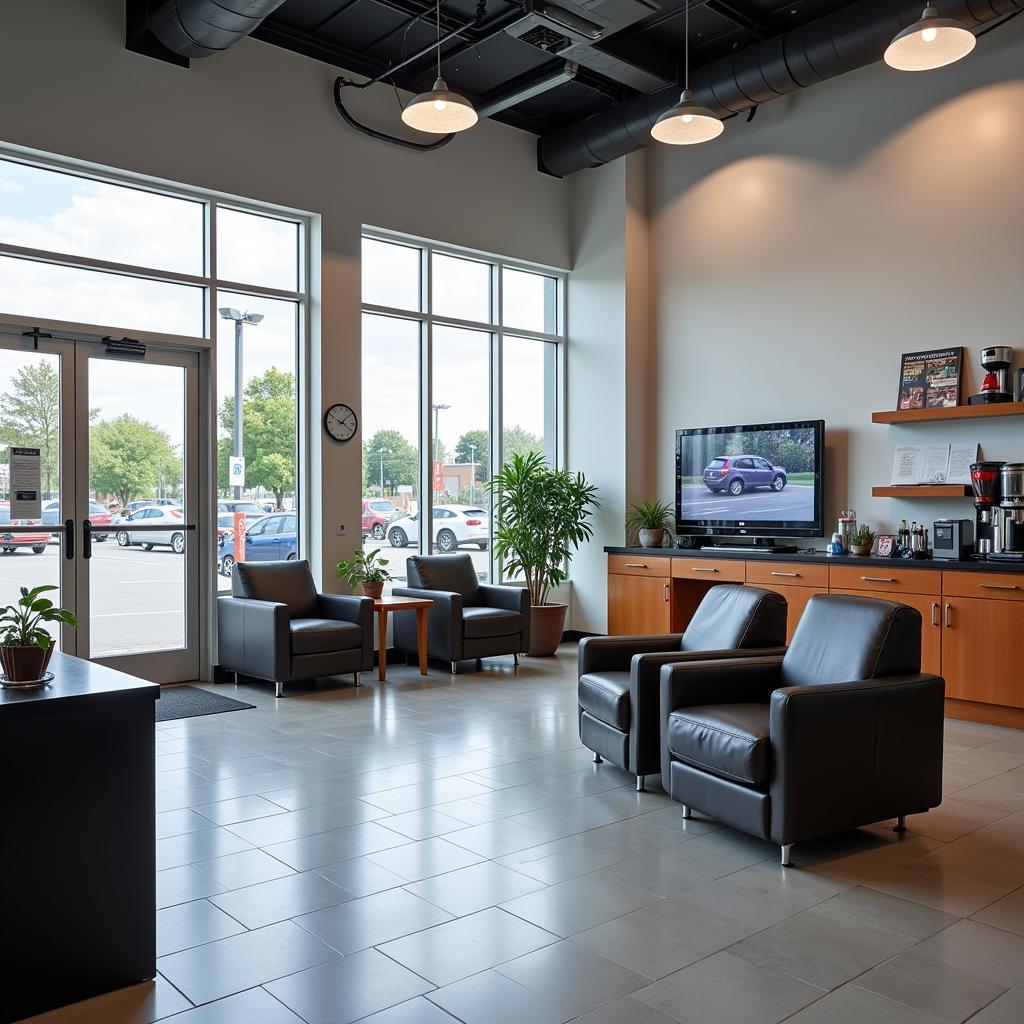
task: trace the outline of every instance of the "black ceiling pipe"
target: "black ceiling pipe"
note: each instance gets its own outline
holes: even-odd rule
[[[146,21],[151,32],[167,49],[182,57],[203,57],[226,50],[251,33],[282,4],[285,0],[150,0],[146,13]]]
[[[860,0],[822,18],[724,57],[692,72],[690,84],[700,104],[710,108],[723,118],[881,60],[887,45],[897,33],[920,18],[925,0]],[[651,143],[650,131],[658,117],[678,100],[680,87],[674,85],[650,94],[635,97],[538,139],[538,166],[541,171],[562,177],[585,168],[600,166]],[[942,17],[957,18],[969,28],[1024,10],[1024,0],[932,0]]]

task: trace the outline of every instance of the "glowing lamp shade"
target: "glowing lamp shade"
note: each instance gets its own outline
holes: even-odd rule
[[[431,91],[415,96],[402,111],[401,118],[406,125],[423,132],[440,135],[460,132],[469,129],[478,122],[478,116],[472,104],[459,94],[449,91],[445,81],[439,77],[435,82]]]
[[[928,6],[924,11],[921,19],[898,34],[885,51],[884,60],[889,66],[902,71],[924,71],[936,69],[949,65],[967,56],[976,46],[976,37],[958,21],[939,17],[936,8]]]
[[[692,90],[686,89],[682,94],[679,103],[661,115],[651,130],[651,134],[654,140],[671,145],[692,145],[710,141],[718,137],[724,130],[724,124],[712,111],[698,103]]]

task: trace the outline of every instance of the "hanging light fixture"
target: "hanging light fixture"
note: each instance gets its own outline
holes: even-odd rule
[[[437,0],[437,78],[431,90],[414,97],[402,112],[401,119],[406,125],[423,132],[440,135],[461,132],[476,124],[478,116],[471,102],[462,96],[449,90],[441,74],[441,43],[440,0]]]
[[[652,137],[657,141],[671,145],[690,145],[711,141],[724,131],[724,124],[713,111],[699,104],[689,85],[689,0],[686,0],[685,17],[685,68],[684,87],[679,103],[662,114],[657,120],[651,131]]]
[[[930,5],[924,9],[921,19],[896,35],[885,51],[884,60],[889,66],[902,71],[923,71],[937,69],[951,64],[967,56],[976,46],[976,37],[960,21],[940,17],[935,7]]]

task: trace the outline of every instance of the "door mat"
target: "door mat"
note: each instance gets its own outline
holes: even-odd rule
[[[160,698],[155,704],[157,723],[192,717],[210,715],[255,708],[255,705],[217,694],[195,686],[184,685],[162,688]]]

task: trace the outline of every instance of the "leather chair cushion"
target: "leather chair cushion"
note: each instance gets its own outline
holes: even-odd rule
[[[728,584],[712,587],[702,600],[683,635],[680,646],[683,651],[704,651],[780,647],[786,644],[787,601],[776,593],[758,588]]]
[[[304,560],[281,561],[241,562],[235,565],[232,578],[232,596],[281,603],[288,605],[290,618],[312,618],[320,615],[319,600],[308,562]]]
[[[462,595],[464,608],[480,603],[480,589],[475,567],[469,554],[453,553],[445,555],[423,556],[412,556],[407,559],[407,580],[409,588],[454,592]]]
[[[631,721],[630,678],[629,672],[606,671],[586,674],[579,678],[578,695],[579,705],[592,717],[625,732],[629,730]]]
[[[523,628],[523,617],[521,613],[484,607],[469,607],[463,609],[463,636],[468,639],[478,639],[512,635],[521,632]]]
[[[699,706],[676,711],[669,716],[667,731],[667,745],[673,756],[690,765],[749,786],[768,785],[770,773],[769,704],[738,704]]]
[[[292,651],[293,655],[302,655],[332,653],[354,649],[361,646],[363,637],[363,629],[357,624],[322,618],[296,618],[291,621],[290,628]]]

